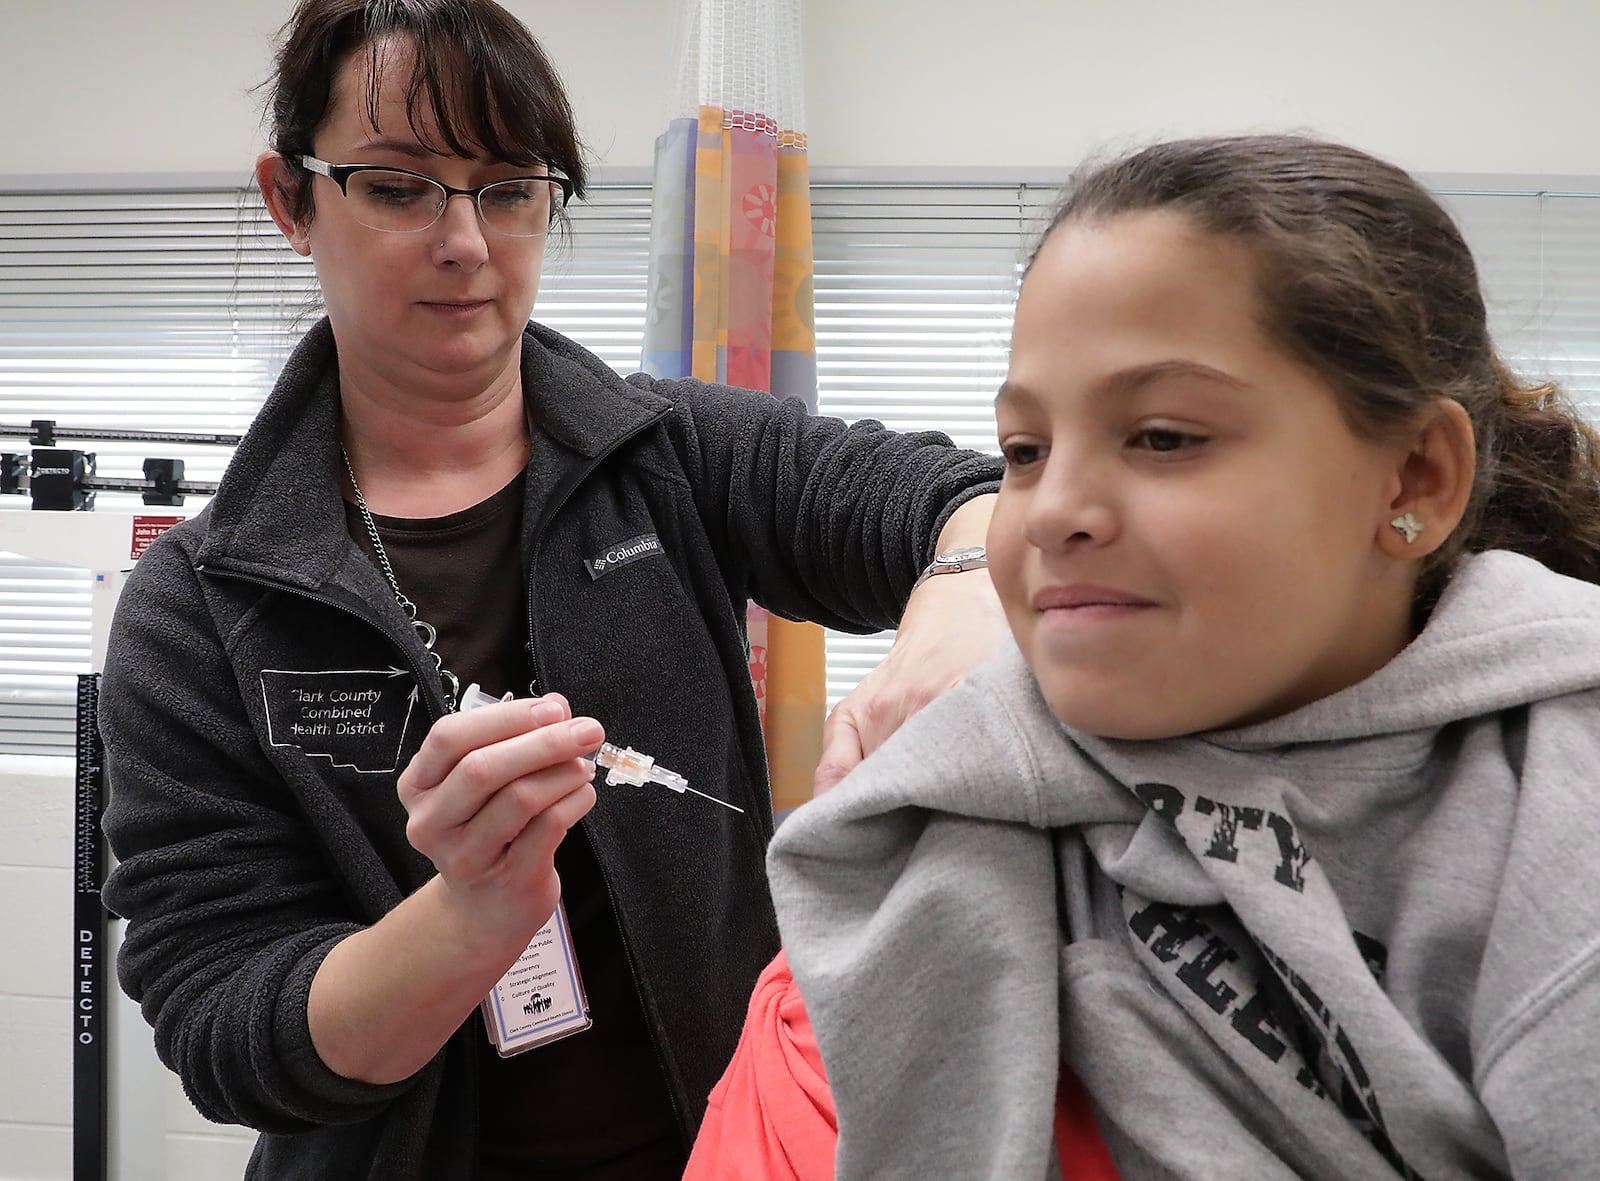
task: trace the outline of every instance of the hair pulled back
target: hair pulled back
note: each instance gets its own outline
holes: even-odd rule
[[[1268,340],[1319,373],[1338,394],[1345,419],[1362,438],[1385,439],[1404,434],[1437,399],[1452,398],[1466,409],[1476,433],[1476,471],[1470,501],[1460,525],[1424,566],[1417,602],[1431,606],[1456,555],[1498,548],[1522,552],[1565,574],[1600,583],[1600,440],[1552,384],[1522,385],[1499,358],[1490,339],[1476,266],[1460,231],[1442,206],[1403,170],[1347,146],[1291,135],[1260,135],[1181,140],[1157,144],[1076,174],[1039,245],[1064,224],[1142,211],[1171,210],[1201,230],[1235,239],[1251,251],[1257,268],[1259,324]]]
[[[365,102],[367,116],[376,128],[385,45],[391,38],[408,40],[414,47],[406,89],[406,115],[411,130],[430,151],[466,157],[484,156],[516,165],[544,164],[572,179],[577,196],[585,194],[586,169],[568,98],[556,71],[527,28],[492,0],[301,0],[281,31],[275,73],[268,83],[268,144],[286,158],[295,187],[284,192],[298,222],[312,217],[310,174],[295,157],[313,153],[314,138],[329,116],[339,69],[358,53],[367,53],[371,66]],[[420,122],[423,109],[431,110],[436,131]]]

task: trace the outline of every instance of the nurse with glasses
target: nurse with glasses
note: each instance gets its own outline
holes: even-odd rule
[[[734,1049],[753,982],[779,945],[762,859],[774,824],[744,630],[746,603],[861,631],[900,625],[896,651],[854,700],[882,734],[986,654],[1005,626],[982,570],[915,583],[935,552],[982,540],[1000,464],[938,438],[825,419],[757,392],[618,373],[578,344],[532,320],[550,235],[586,190],[587,167],[562,84],[529,30],[493,0],[298,0],[279,47],[256,183],[288,247],[314,262],[324,314],[294,350],[205,512],[171,530],[142,557],[120,600],[101,699],[112,793],[105,824],[118,862],[104,895],[128,923],[120,977],[155,1028],[157,1047],[204,1116],[261,1130],[249,1177],[311,1181],[678,1181],[710,1090]],[[743,812],[653,789],[595,783],[591,756],[610,735]],[[458,712],[458,689],[474,684],[501,702]]]

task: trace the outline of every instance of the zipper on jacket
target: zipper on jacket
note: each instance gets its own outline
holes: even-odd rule
[[[436,702],[422,665],[381,621],[344,602],[259,576],[201,565],[195,570],[212,576],[236,579],[332,608],[366,623],[389,641],[410,668],[418,688],[418,696],[430,717],[430,722],[436,722],[447,713],[440,702]]]
[[[539,675],[537,671],[537,655],[535,645],[531,637],[531,620],[529,626],[530,638],[524,645],[525,654],[529,675],[528,688],[530,697],[538,697],[542,695],[539,683]],[[531,611],[531,604],[532,596],[530,591],[529,599]]]
[[[660,1045],[664,1032],[658,1031],[646,1003],[635,954],[605,866],[585,818],[578,825],[594,859],[622,945],[634,991],[650,1037],[650,1043],[666,1092],[672,1114],[687,1148],[692,1147],[692,1139],[677,1098],[675,1086]],[[667,413],[663,411],[630,433],[612,442],[562,488],[537,529],[529,552],[530,574],[527,592],[527,649],[530,695],[539,696],[542,677],[535,632],[535,586],[534,571],[547,529],[583,482],[615,451],[665,418]]]
[[[615,895],[589,829],[581,820],[579,826],[594,858],[621,941],[637,1001],[645,1022],[654,1057],[664,1084],[671,1111],[687,1150],[692,1148],[692,1138],[678,1102],[673,1081],[662,1053],[646,1001],[627,930],[623,923]]]

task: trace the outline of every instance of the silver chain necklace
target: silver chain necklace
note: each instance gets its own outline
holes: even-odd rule
[[[346,449],[341,442],[341,453],[356,501],[383,572],[397,600],[434,663],[442,682],[447,709],[452,712],[456,710],[459,693],[459,679],[443,665],[441,655],[434,650],[438,632],[433,626],[418,617],[417,607],[401,590],[378,531],[372,514],[363,497]]]

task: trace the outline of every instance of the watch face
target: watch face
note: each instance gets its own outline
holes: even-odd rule
[[[943,563],[953,563],[968,562],[986,557],[985,547],[979,546],[968,546],[943,551],[936,556],[936,561]]]

